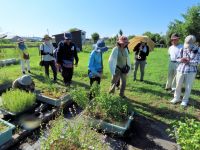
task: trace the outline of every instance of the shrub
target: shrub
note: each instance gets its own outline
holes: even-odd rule
[[[171,137],[176,138],[177,142],[181,147],[184,150],[199,150],[200,148],[200,122],[193,119],[185,119],[185,121],[176,121],[172,123],[172,126],[174,130],[169,130],[168,128],[168,132],[170,132],[170,136],[173,136]]]
[[[99,134],[92,130],[79,118],[72,121],[73,120],[67,122],[63,117],[64,116],[60,116],[53,121],[51,123],[51,127],[48,133],[49,133],[46,138],[43,132],[41,137],[41,149],[44,150],[50,150],[48,149],[55,150],[57,149],[62,150],[74,149],[76,150],[91,149],[89,148],[96,149],[107,149],[105,144],[101,141],[100,136]]]
[[[7,92],[2,94],[2,107],[7,110],[15,113],[21,112],[25,110],[27,108],[31,106],[35,103],[36,100],[36,96],[32,93],[28,93],[24,91],[17,89],[8,91]]]
[[[102,93],[100,90],[100,89],[99,85],[95,84],[91,87],[90,92],[90,96],[93,99],[89,100],[88,95],[89,95],[85,90],[84,88],[78,88],[71,91],[70,94],[71,98],[80,106],[85,109],[85,113],[98,119],[100,119],[111,122],[120,122],[124,120],[127,116],[128,112],[128,103],[124,100],[121,99],[121,97],[112,95],[107,93]]]

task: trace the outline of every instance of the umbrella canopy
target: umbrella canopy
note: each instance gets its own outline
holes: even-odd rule
[[[154,49],[155,43],[147,36],[136,36],[129,40],[129,42],[130,42],[128,46],[129,50],[133,50],[138,43],[143,42],[147,43],[147,47],[148,46],[150,51],[152,51]]]

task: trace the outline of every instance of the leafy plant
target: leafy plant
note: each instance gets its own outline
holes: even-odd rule
[[[8,129],[8,127],[4,124],[1,122],[0,123],[0,133],[1,133]]]
[[[64,88],[60,86],[59,86],[56,84],[52,84],[51,82],[47,82],[47,85],[42,89],[42,93],[47,96],[53,98],[59,98],[64,95],[65,95],[67,91],[68,90]]]
[[[111,95],[107,93],[100,92],[100,88],[99,85],[95,84],[94,84],[91,89],[90,92],[90,96],[93,99],[89,100],[88,95],[84,88],[78,88],[70,92],[70,95],[75,102],[80,106],[85,109],[85,113],[88,115],[95,117],[95,118],[105,120],[111,122],[120,122],[124,120],[127,116],[128,112],[128,104],[127,102],[123,100],[118,96]]]
[[[76,118],[75,120],[68,122],[64,119],[62,115],[52,122],[51,123],[51,127],[49,133],[47,137],[45,137],[44,133],[42,133],[41,144],[41,149],[44,150],[50,150],[48,149],[54,150],[58,150],[56,149],[63,150],[73,150],[71,149],[78,150],[98,149],[107,149],[105,143],[104,145],[100,138],[99,134],[92,130],[86,125],[84,123],[80,118]]]
[[[13,90],[13,89],[9,91],[6,91],[8,92],[2,94],[2,107],[7,110],[13,112],[17,113],[20,112],[24,111],[27,108],[31,106],[35,103],[36,99],[36,96],[32,93],[28,93],[24,91],[17,89]]]
[[[185,119],[185,121],[184,122],[180,121],[176,121],[172,123],[173,130],[168,129],[168,131],[173,138],[176,138],[177,142],[181,147],[184,150],[199,150],[200,148],[200,122],[193,119]]]

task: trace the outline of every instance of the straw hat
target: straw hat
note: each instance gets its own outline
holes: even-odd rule
[[[184,44],[184,48],[191,48],[195,46],[196,38],[194,35],[188,35],[185,39]]]
[[[43,40],[48,39],[50,39],[48,40],[52,39],[49,35],[45,34],[47,35],[44,35]]]
[[[33,82],[32,81],[31,76],[29,75],[23,75],[22,77],[18,78],[18,82],[22,85],[26,85],[24,86],[29,85]]]

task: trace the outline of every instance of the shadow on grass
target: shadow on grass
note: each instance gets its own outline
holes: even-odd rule
[[[163,87],[163,89],[165,85],[163,84],[151,81],[144,80],[143,82],[147,84],[158,86]]]
[[[87,89],[90,89],[90,86],[89,85],[82,82],[74,81],[72,81],[72,84],[75,86],[79,86],[83,87]]]

